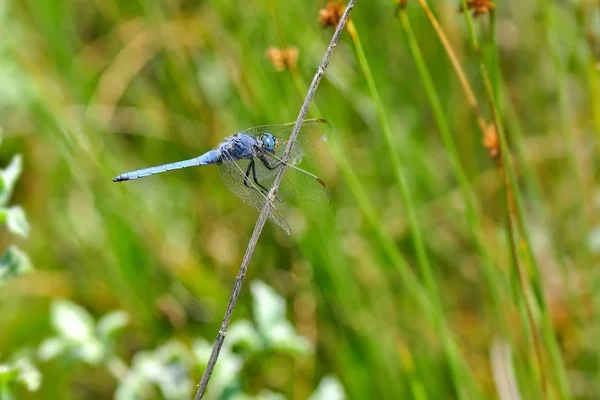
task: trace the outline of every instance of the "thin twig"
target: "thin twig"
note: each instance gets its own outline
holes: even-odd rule
[[[246,272],[264,225],[269,214],[270,204],[266,203],[258,219],[248,245],[238,273],[221,327],[218,333],[205,371],[202,378],[195,396],[195,400],[202,399],[223,344],[232,313],[241,289]],[[293,128],[283,157],[284,161],[288,161],[293,147],[311,102],[315,94],[316,90],[328,64],[332,52],[337,43],[356,0],[350,0],[339,22],[325,54],[313,79],[298,116]],[[285,166],[279,170],[269,194],[270,200],[274,199],[285,171]]]

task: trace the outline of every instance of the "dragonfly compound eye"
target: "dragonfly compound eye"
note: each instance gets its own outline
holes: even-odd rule
[[[263,144],[263,148],[268,151],[271,152],[275,149],[275,138],[269,133],[265,133],[262,138]]]

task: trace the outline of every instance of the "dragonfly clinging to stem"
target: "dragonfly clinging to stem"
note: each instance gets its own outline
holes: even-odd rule
[[[221,178],[227,188],[248,204],[260,212],[264,208],[265,204],[269,204],[269,218],[283,228],[288,234],[292,231],[279,212],[274,202],[269,199],[269,191],[278,172],[282,167],[286,167],[277,196],[277,201],[282,201],[286,197],[293,197],[310,202],[329,201],[330,193],[325,182],[313,174],[296,166],[304,157],[304,147],[311,146],[324,139],[320,129],[325,122],[322,118],[304,121],[288,162],[283,161],[285,146],[295,123],[257,126],[234,134],[226,138],[215,148],[195,158],[129,172],[118,175],[112,180],[116,182],[127,181],[177,169],[214,164],[218,165]]]

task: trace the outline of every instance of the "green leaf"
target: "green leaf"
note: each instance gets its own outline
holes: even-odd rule
[[[189,374],[193,361],[188,348],[178,341],[172,340],[153,351],[142,351],[135,354],[133,358],[131,371],[122,381],[123,388],[118,389],[119,394],[119,398],[123,398],[124,394],[134,392],[146,386],[150,383],[159,387],[165,399],[186,399],[191,397],[194,386],[193,382],[189,378]]]
[[[121,310],[116,310],[118,311],[113,311],[107,314],[100,319],[96,327],[96,330],[99,337],[103,339],[108,339],[116,334],[120,330],[121,330],[128,325],[130,320],[129,316],[126,312]]]
[[[8,213],[6,217],[6,221],[8,230],[13,233],[17,234],[24,237],[28,237],[30,230],[30,226],[27,220],[26,215],[22,207],[18,206],[13,206],[8,209]]]
[[[30,391],[34,391],[39,388],[41,381],[41,374],[33,364],[31,361],[28,349],[18,352],[16,356],[9,363],[0,365],[0,388],[14,385],[17,383],[21,383]]]
[[[329,376],[325,376],[321,381],[319,385],[313,394],[309,398],[309,400],[343,400],[346,398],[345,393],[343,387],[339,381],[335,377]]]
[[[268,390],[261,390],[258,394],[254,395],[250,395],[242,392],[232,394],[230,397],[222,396],[227,398],[229,400],[286,400],[287,398],[283,394],[272,392]]]
[[[56,357],[65,351],[68,347],[67,341],[60,337],[53,337],[48,339],[47,339],[39,346],[38,351],[38,357],[43,360],[48,360],[52,359]]]
[[[19,373],[18,369],[12,365],[4,364],[0,364],[0,387],[5,386],[12,383],[16,381]]]
[[[32,391],[37,391],[41,384],[42,375],[29,358],[30,357],[19,357],[14,363],[15,367],[19,369],[19,374],[17,380],[18,382],[23,383],[27,390]]]
[[[16,154],[13,158],[8,166],[4,169],[0,171],[0,205],[5,206],[8,202],[12,194],[15,185],[22,171],[22,158],[20,154]]]
[[[90,364],[95,365],[100,363],[104,358],[105,352],[105,348],[99,340],[95,337],[91,337],[81,343],[79,348],[77,350],[76,354],[78,358]]]
[[[72,302],[65,300],[57,300],[52,303],[51,312],[51,319],[54,327],[60,335],[68,339],[81,342],[86,341],[92,338],[94,333],[94,321],[91,315],[82,307]]]
[[[236,392],[235,388],[238,386],[239,374],[242,368],[244,360],[242,357],[232,352],[227,340],[221,350],[218,362],[215,366],[212,376],[210,385],[211,389],[211,398],[222,398],[225,391],[231,390]],[[206,366],[213,346],[204,339],[200,339],[194,342],[193,348],[193,352],[198,363],[204,367]]]
[[[284,298],[280,296],[270,287],[261,281],[253,281],[250,286],[253,299],[253,312],[259,332],[264,336],[268,336],[268,332],[281,321],[285,321],[286,310],[286,306]]]
[[[250,350],[255,351],[263,347],[261,337],[249,320],[240,320],[232,324],[229,328],[227,337],[230,347],[241,344],[242,345],[249,348]]]
[[[255,399],[258,400],[286,400],[286,396],[282,394],[273,392],[268,390],[261,390],[263,391],[259,392]]]
[[[282,350],[289,353],[299,355],[309,353],[312,349],[311,341],[297,334],[292,324],[288,321],[282,321],[272,326],[268,332],[266,332],[266,337],[270,346],[276,349]]]
[[[600,226],[597,226],[592,229],[588,237],[588,246],[593,253],[595,254],[599,254],[600,252]]]
[[[148,387],[150,384],[142,375],[131,372],[121,378],[119,383],[115,391],[114,398],[116,400],[134,400],[143,399],[145,393],[148,394]]]
[[[4,253],[0,259],[0,284],[6,280],[26,273],[32,270],[32,266],[28,256],[15,246],[10,246]]]
[[[251,291],[253,298],[253,310],[259,332],[266,340],[269,346],[275,348],[297,354],[304,354],[310,351],[312,347],[310,342],[305,338],[298,335],[290,322],[286,320],[286,308],[285,299],[277,294],[273,289],[261,281],[253,281],[251,284]]]
[[[204,367],[206,367],[209,358],[211,354],[212,349],[212,345],[204,339],[199,339],[194,342],[193,347],[193,353],[198,363]],[[222,348],[224,348],[229,345],[225,343]]]

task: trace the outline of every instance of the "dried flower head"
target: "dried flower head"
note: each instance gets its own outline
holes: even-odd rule
[[[336,27],[340,20],[344,10],[344,1],[331,1],[327,3],[326,7],[319,11],[319,22],[325,27]]]
[[[268,49],[266,54],[278,73],[287,69],[291,69],[295,68],[299,54],[298,50],[295,48],[291,48],[281,49],[273,47]]]
[[[397,6],[400,10],[402,10],[406,8],[408,0],[396,0]]]
[[[493,11],[495,7],[493,0],[466,0],[467,9],[473,12],[472,13],[473,17],[478,17],[476,16],[487,14]],[[463,10],[462,5],[460,8],[461,12]]]
[[[488,150],[490,157],[495,160],[499,157],[500,153],[500,144],[496,129],[493,124],[489,124],[485,132],[483,140],[484,147]]]

